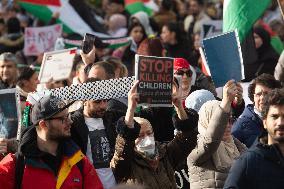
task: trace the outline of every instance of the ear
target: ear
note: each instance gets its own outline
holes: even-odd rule
[[[40,119],[38,126],[39,124],[39,128],[45,130],[46,130],[48,126],[47,121],[41,120]]]
[[[267,126],[266,121],[267,123],[266,119],[263,119],[263,125],[266,130],[267,128]]]

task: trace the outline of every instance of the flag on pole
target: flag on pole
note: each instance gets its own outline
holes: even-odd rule
[[[105,32],[102,26],[95,20],[88,7],[83,1],[73,0],[19,0],[18,3],[23,9],[32,14],[40,20],[46,23],[48,23],[52,17],[53,13],[59,12],[60,14],[59,18],[57,21],[58,23],[62,23],[63,27],[63,31],[67,33],[77,33],[83,36],[86,33],[92,33],[98,36],[103,37],[109,36],[104,34]]]
[[[125,8],[131,15],[136,13],[140,11],[144,11],[145,12],[150,16],[159,9],[156,3],[152,0],[125,0]]]
[[[223,22],[223,32],[227,32],[230,31],[237,29],[241,44],[243,42],[256,21],[264,12],[267,8],[271,2],[271,0],[261,0],[257,1],[253,0],[224,0]]]

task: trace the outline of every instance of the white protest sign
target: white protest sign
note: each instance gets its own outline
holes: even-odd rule
[[[211,36],[216,36],[222,33],[223,21],[221,20],[213,20],[205,22],[204,22],[201,29],[200,40],[201,42],[204,38],[213,37]]]
[[[72,49],[67,49],[56,51],[55,51],[44,53],[43,59],[40,71],[39,76],[40,83],[45,83],[52,79],[55,81],[66,79],[70,76],[72,70],[73,64],[73,60],[76,53],[76,48],[70,48]]]
[[[57,38],[61,36],[62,34],[62,25],[60,24],[56,24],[56,25],[41,27],[27,27],[25,30],[25,37],[24,54],[27,56],[39,55],[41,53],[54,50],[54,46]]]

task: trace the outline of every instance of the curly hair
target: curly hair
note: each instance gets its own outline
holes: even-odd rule
[[[262,112],[264,120],[266,117],[267,119],[267,115],[270,107],[273,106],[280,106],[284,105],[284,88],[279,89],[278,87],[277,89],[275,89],[269,92],[265,99],[264,100],[263,112]]]
[[[248,90],[248,96],[251,101],[254,102],[254,97],[255,89],[256,85],[261,85],[270,88],[270,89],[281,88],[281,84],[280,81],[276,80],[273,76],[269,74],[263,73],[253,80],[251,84],[249,85]]]

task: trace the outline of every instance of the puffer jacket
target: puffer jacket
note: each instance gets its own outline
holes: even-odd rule
[[[215,153],[219,146],[227,124],[229,118],[229,114],[224,112],[219,106],[218,109],[215,111],[210,120],[210,123],[207,130],[207,137],[199,137],[196,148],[192,151],[188,157],[187,162],[189,172],[190,186],[191,189],[222,189],[226,179],[229,171],[228,169],[221,171],[217,170],[215,166],[213,161],[212,156]],[[240,153],[243,153],[247,148],[241,142],[234,138],[234,142],[236,146]]]
[[[156,143],[156,147],[159,155],[158,160],[155,161],[157,167],[155,170],[150,164],[150,160],[136,151],[135,148],[135,140],[138,136],[140,129],[139,124],[135,123],[133,130],[126,126],[124,122],[124,118],[120,119],[118,123],[118,132],[119,134],[116,141],[115,153],[111,162],[111,166],[114,172],[117,182],[124,182],[134,184],[142,184],[147,189],[175,189],[177,188],[174,174],[175,170],[180,163],[185,160],[188,155],[195,146],[197,138],[197,132],[196,128],[198,119],[198,114],[195,112],[190,115],[188,120],[176,120],[175,125],[183,132],[179,132],[173,140],[167,144],[163,145]]]
[[[24,189],[31,189],[35,188],[48,189],[67,189],[71,188],[76,189],[103,189],[101,182],[98,177],[96,171],[92,165],[89,161],[82,153],[79,148],[75,143],[70,140],[68,140],[60,145],[62,150],[62,157],[57,175],[53,172],[55,171],[43,161],[42,156],[43,158],[44,153],[40,151],[37,147],[37,138],[35,128],[34,128],[27,132],[27,138],[22,139],[23,143],[20,144],[20,148],[19,153],[23,154],[25,158],[25,164],[21,188]],[[0,178],[1,188],[10,189],[14,189],[16,180],[15,179],[16,159],[14,154],[8,154],[0,163]],[[77,163],[82,161],[82,168],[83,176]]]
[[[252,104],[248,104],[245,109],[234,124],[231,131],[232,135],[248,147],[248,148],[252,146],[252,145],[258,137],[262,134],[263,130],[264,130],[262,121],[259,117],[254,111],[254,107]]]

